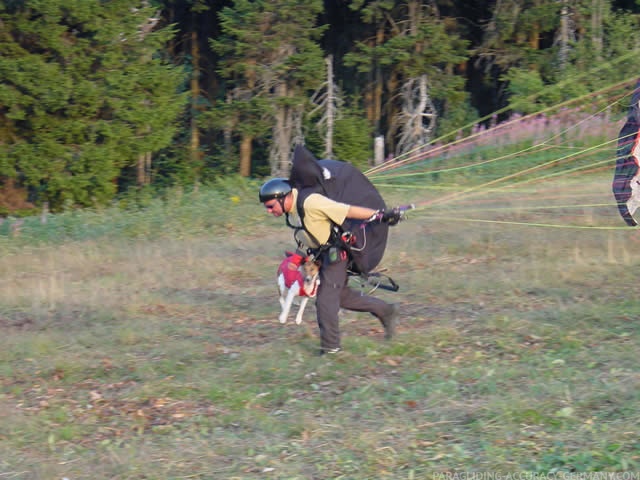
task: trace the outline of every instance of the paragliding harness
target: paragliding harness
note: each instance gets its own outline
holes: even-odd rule
[[[327,243],[317,248],[306,248],[306,254],[313,259],[318,259],[327,254],[329,263],[348,259],[347,272],[348,277],[358,281],[362,289],[368,289],[369,294],[379,288],[394,292],[399,290],[399,285],[382,270],[366,272],[360,272],[354,264],[353,253],[360,251],[366,247],[366,223],[373,220],[369,220],[362,223],[356,232],[346,231],[336,224],[332,224],[330,237]],[[302,250],[303,242],[299,239],[298,234],[306,229],[302,226],[296,226],[291,223],[287,213],[286,220],[287,226],[294,229],[294,237],[298,250]],[[412,205],[397,207],[402,213],[414,207]],[[355,246],[357,238],[362,238],[362,247]],[[305,232],[316,244],[320,243],[309,233]]]
[[[381,223],[381,217],[374,216],[368,220],[360,221],[348,219],[342,226],[332,223],[330,236],[327,242],[322,245],[304,226],[304,202],[310,194],[318,193],[336,201],[351,205],[357,205],[383,212],[386,206],[378,191],[360,171],[348,163],[332,160],[317,160],[305,147],[298,145],[294,152],[290,180],[291,186],[298,189],[298,213],[302,225],[292,225],[287,212],[286,221],[287,225],[295,230],[294,238],[300,250],[303,244],[298,235],[303,229],[313,242],[321,247],[315,248],[307,248],[307,254],[317,258],[325,258],[329,263],[347,259],[347,272],[349,277],[359,280],[362,288],[370,287],[370,293],[379,288],[397,292],[399,285],[381,271],[374,271],[383,256],[386,245],[389,224]],[[399,217],[413,206],[397,207]]]

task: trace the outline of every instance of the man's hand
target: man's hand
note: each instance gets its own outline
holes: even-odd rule
[[[395,225],[401,220],[402,216],[402,212],[397,208],[392,209],[383,211],[381,219],[381,222],[387,223],[391,226]]]
[[[401,220],[405,218],[406,211],[416,208],[413,204],[409,205],[398,206],[388,210],[384,210],[382,209],[375,212],[367,221],[370,222],[382,222],[387,223],[391,226],[395,225]]]

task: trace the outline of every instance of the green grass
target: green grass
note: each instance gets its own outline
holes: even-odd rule
[[[571,215],[569,224],[611,226],[601,230],[536,227],[499,221],[567,223],[566,211],[521,211],[523,192],[492,194],[453,202],[444,216],[436,209],[422,208],[394,229],[383,265],[402,288],[397,293],[378,291],[377,296],[401,304],[401,322],[396,340],[385,343],[380,325],[364,313],[344,312],[341,322],[344,352],[332,358],[319,357],[313,307],[308,307],[303,325],[279,325],[274,271],[284,250],[292,248],[292,232],[260,210],[250,189],[230,204],[219,201],[226,193],[200,191],[201,203],[174,202],[175,211],[158,207],[139,214],[141,235],[121,226],[136,224],[127,211],[89,214],[104,233],[91,235],[87,218],[77,212],[62,235],[38,236],[48,226],[35,224],[19,238],[2,238],[0,316],[3,339],[0,354],[0,478],[35,479],[396,479],[443,478],[440,474],[468,472],[531,473],[640,471],[640,370],[638,366],[640,300],[636,297],[637,231],[621,229],[615,210],[603,208]],[[546,206],[568,202],[609,203],[608,177],[592,177],[580,187],[591,196],[546,200]],[[383,191],[391,203],[434,199],[439,193],[396,188]],[[573,184],[560,182],[538,190],[539,197]],[[490,220],[482,223],[464,222],[460,218]],[[492,206],[509,207],[496,214]]]

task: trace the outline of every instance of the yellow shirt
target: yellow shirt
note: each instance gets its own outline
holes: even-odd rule
[[[303,205],[304,213],[304,224],[305,230],[309,233],[322,245],[328,243],[330,236],[332,222],[340,226],[345,221],[350,205],[334,201],[320,194],[314,193],[307,197]],[[298,193],[297,189],[293,189],[293,207],[291,213],[299,219],[299,215],[297,211],[297,203]],[[310,247],[319,247],[308,235],[305,235],[305,244]]]

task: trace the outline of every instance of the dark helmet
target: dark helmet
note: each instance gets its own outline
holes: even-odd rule
[[[261,203],[265,202],[272,199],[284,198],[287,194],[291,192],[292,188],[288,180],[284,178],[275,178],[268,181],[261,186],[259,193],[259,199]]]

